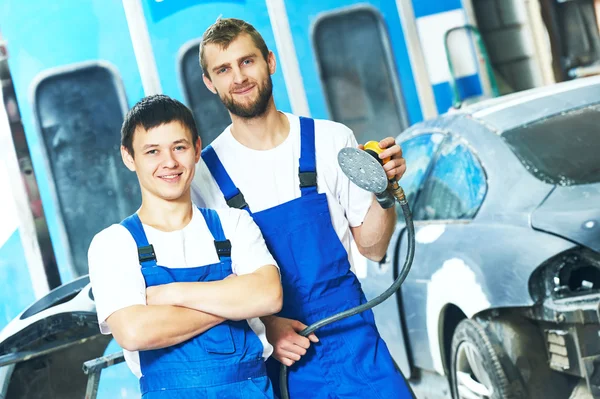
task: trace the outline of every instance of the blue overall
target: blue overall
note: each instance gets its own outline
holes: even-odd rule
[[[166,348],[139,352],[141,371],[140,388],[144,399],[234,398],[261,399],[274,397],[272,386],[266,374],[266,368],[263,358],[263,345],[245,320],[240,321],[226,321],[185,342]],[[145,282],[147,287],[177,282],[200,282],[221,280],[232,273],[230,241],[225,238],[218,214],[213,210],[199,208],[214,239],[215,246],[220,262],[206,266],[183,268],[171,268],[157,265],[153,247],[149,244],[138,216],[134,213],[120,223],[133,235],[138,247],[139,258]]]
[[[208,146],[202,153],[203,159],[215,179],[229,206],[248,210],[260,228],[268,247],[281,269],[284,298],[283,309],[277,316],[298,320],[308,325],[326,317],[366,302],[359,281],[351,270],[347,253],[333,228],[326,195],[317,193],[314,120],[300,117],[301,129],[301,151],[299,172],[301,197],[280,205],[255,213],[251,212],[241,193],[227,173],[212,147]],[[305,356],[289,369],[288,383],[290,398],[413,398],[403,377],[396,368],[386,345],[381,338],[376,328],[373,314],[370,310],[324,327],[316,332],[321,342],[311,345]],[[279,392],[278,376],[280,363],[271,358],[267,363],[268,372],[276,391]]]

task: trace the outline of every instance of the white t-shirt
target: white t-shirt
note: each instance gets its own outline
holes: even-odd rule
[[[254,150],[244,146],[232,136],[229,125],[211,144],[224,167],[234,183],[242,193],[252,212],[257,212],[280,205],[301,196],[298,173],[301,148],[299,117],[285,112],[289,120],[290,132],[287,138],[278,146],[269,150]],[[350,181],[339,167],[337,157],[340,150],[346,147],[356,147],[357,143],[353,132],[345,125],[332,121],[315,119],[315,147],[318,193],[326,193],[333,226],[347,253],[351,253],[352,236],[349,227],[356,227],[361,225],[372,203],[372,194],[361,189]],[[227,208],[225,198],[204,162],[200,160],[197,165],[195,177],[192,186],[192,199],[200,205],[211,208]]]
[[[88,252],[89,274],[92,285],[101,333],[106,334],[112,333],[105,320],[116,311],[134,305],[146,305],[146,286],[138,259],[137,246],[133,237],[126,228],[117,223],[100,232],[93,238]],[[181,230],[170,232],[164,232],[143,224],[148,241],[154,248],[158,264],[171,268],[199,267],[217,263],[219,259],[214,246],[214,239],[200,211],[194,206],[193,216],[189,224]],[[259,229],[247,212],[228,208],[217,211],[226,238],[231,241],[232,248],[231,255],[233,272],[238,275],[251,273],[264,265],[277,265],[269,252]],[[266,340],[265,327],[259,318],[248,320],[251,327],[261,340],[264,348],[263,355],[265,359],[272,354],[273,348]],[[141,377],[139,353],[124,350],[125,359],[129,367],[137,377]]]

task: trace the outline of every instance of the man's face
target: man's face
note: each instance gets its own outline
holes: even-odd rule
[[[135,130],[132,144],[135,156],[133,158],[122,146],[121,150],[124,163],[129,169],[136,172],[141,188],[143,196],[151,196],[166,200],[177,200],[189,192],[189,188],[195,173],[195,166],[200,156],[200,141],[192,143],[191,133],[179,122],[175,121],[158,126],[147,131],[139,125]]]
[[[204,53],[207,64],[207,70],[205,71],[204,82],[212,92],[218,94],[222,102],[232,114],[244,118],[254,118],[263,115],[272,97],[272,85],[271,76],[275,71],[276,64],[274,56],[271,51],[266,61],[248,34],[241,34],[225,49],[215,44],[210,44],[205,47]]]

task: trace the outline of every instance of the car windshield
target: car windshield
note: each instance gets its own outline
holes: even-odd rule
[[[553,184],[568,186],[600,182],[600,104],[562,113],[531,124],[513,129],[502,134],[503,138],[529,172],[542,181]]]

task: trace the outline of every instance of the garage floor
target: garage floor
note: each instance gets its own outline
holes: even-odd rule
[[[452,399],[448,382],[445,377],[440,376],[437,374],[421,370],[420,373],[420,378],[417,380],[411,380],[410,383],[413,390],[418,399]]]

